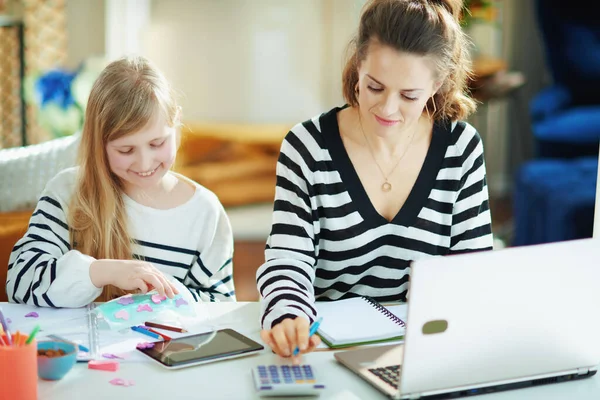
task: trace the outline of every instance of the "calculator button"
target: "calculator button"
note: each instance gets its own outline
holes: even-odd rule
[[[290,365],[262,365],[255,367],[254,371],[255,377],[255,386],[258,391],[262,391],[268,396],[278,395],[287,396],[295,396],[314,395],[324,389],[326,385],[318,384],[310,365],[302,365],[298,366]]]

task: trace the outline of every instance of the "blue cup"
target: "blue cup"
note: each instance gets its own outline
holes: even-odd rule
[[[72,368],[76,362],[77,352],[78,350],[75,344],[66,342],[54,341],[42,341],[37,344],[37,350],[62,350],[66,353],[64,355],[56,357],[51,357],[38,355],[37,360],[38,375],[41,379],[50,380],[58,380],[63,378]]]

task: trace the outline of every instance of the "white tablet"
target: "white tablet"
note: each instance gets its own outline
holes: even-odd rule
[[[136,349],[146,355],[164,367],[170,369],[176,369],[181,368],[250,355],[264,349],[262,345],[239,333],[231,329],[225,329],[216,331],[188,336],[162,342],[155,342],[150,348]]]

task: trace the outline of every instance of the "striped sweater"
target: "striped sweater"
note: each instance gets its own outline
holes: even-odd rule
[[[134,258],[146,260],[167,275],[171,275],[188,288],[196,301],[235,301],[232,271],[233,237],[229,221],[222,206],[216,196],[204,187],[196,184],[195,194],[185,203],[172,209],[162,210],[146,207],[125,196],[124,198],[130,233],[133,239]],[[66,216],[76,180],[78,167],[63,170],[48,183],[32,216],[25,236],[16,243],[10,256],[6,286],[9,301],[39,306],[60,307],[79,307],[94,301],[103,290],[94,286],[90,279],[89,268],[94,259],[71,248],[68,223]]]
[[[429,257],[492,249],[491,218],[489,208],[482,141],[476,130],[465,122],[439,122],[434,125],[430,146],[417,180],[401,210],[389,223],[372,205],[347,154],[340,136],[337,118],[340,108],[335,108],[327,113],[295,126],[283,141],[277,166],[277,182],[272,227],[265,251],[266,262],[257,270],[257,284],[261,299],[261,325],[267,330],[285,318],[305,317],[312,321],[316,318],[315,300],[334,300],[363,295],[382,301],[406,301],[411,260]]]

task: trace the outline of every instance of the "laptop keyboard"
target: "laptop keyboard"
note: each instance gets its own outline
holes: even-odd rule
[[[380,368],[373,368],[368,370],[379,378],[393,387],[398,390],[399,376],[401,365],[393,365],[389,366]]]

